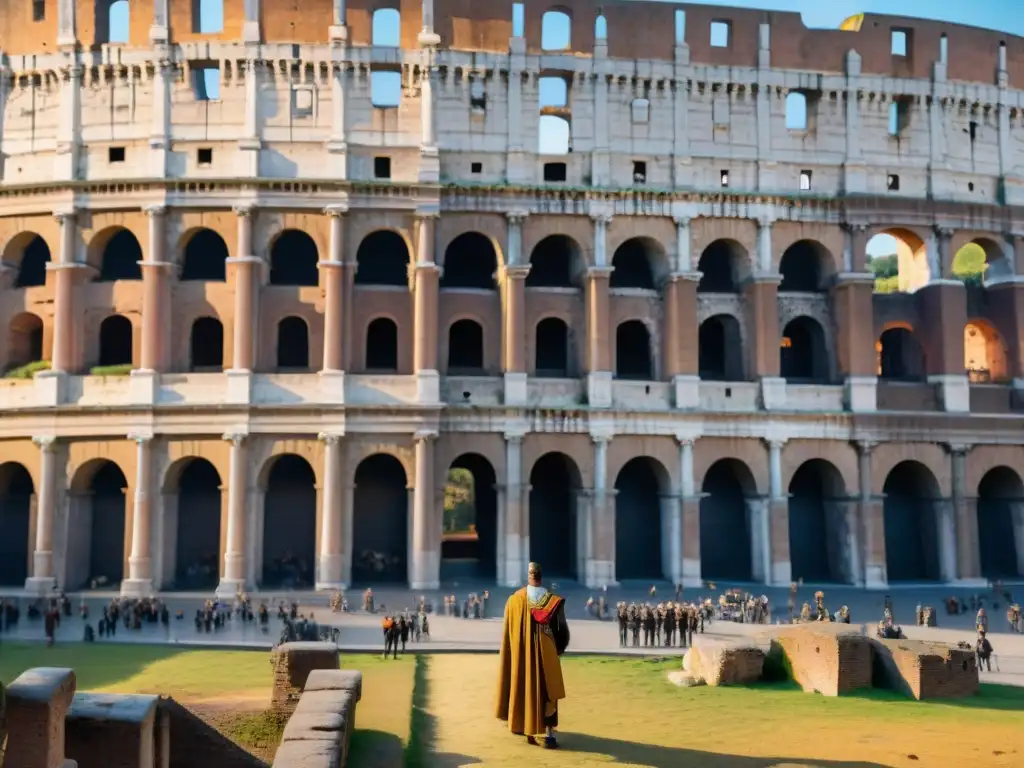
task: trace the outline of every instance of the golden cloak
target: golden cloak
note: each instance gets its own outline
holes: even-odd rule
[[[557,713],[557,702],[566,697],[558,652],[568,645],[568,631],[564,624],[563,599],[547,592],[537,604],[530,605],[525,587],[510,596],[505,607],[499,665],[497,718],[507,721],[509,730],[515,734],[543,735],[547,725]],[[554,634],[545,620],[557,616],[564,634],[563,648],[557,646]]]

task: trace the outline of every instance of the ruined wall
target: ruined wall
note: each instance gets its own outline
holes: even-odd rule
[[[798,627],[780,632],[775,641],[788,661],[794,679],[805,691],[821,693],[826,696],[836,696],[872,686],[872,651],[869,639],[841,627],[812,625]]]
[[[943,698],[961,698],[977,694],[980,686],[976,657],[973,651],[948,646],[944,644],[907,640],[884,640],[872,639],[872,645],[874,650],[878,672],[888,687],[920,700]]]

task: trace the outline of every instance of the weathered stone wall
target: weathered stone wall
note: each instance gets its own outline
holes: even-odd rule
[[[167,733],[159,740],[156,732],[160,727],[167,728],[168,724],[158,717],[158,696],[147,695],[96,694],[77,692],[66,717],[65,755],[77,763],[78,768],[168,768],[168,757],[157,745],[167,743]]]
[[[25,671],[8,687],[6,697],[7,729],[13,736],[7,746],[4,768],[62,768],[65,764],[65,717],[71,705],[77,683],[73,670],[60,668],[38,668]]]
[[[362,676],[359,671],[328,670],[315,670],[309,673],[304,691],[286,727],[273,764],[274,768],[335,768],[346,765],[352,734],[355,727],[356,707],[361,698]]]
[[[309,675],[315,670],[339,670],[339,652],[336,645],[329,643],[307,642],[296,642],[281,645],[274,650],[271,656],[271,663],[273,667],[273,686],[271,702],[272,711],[282,714],[292,714],[306,686]]]
[[[859,689],[870,687],[872,682],[872,652],[870,640],[857,631],[841,629],[837,626],[827,626],[807,625],[781,631],[774,641],[787,661],[794,680],[806,691],[817,692],[827,696],[836,696]]]
[[[976,658],[973,651],[952,647],[944,644],[921,641],[871,639],[877,666],[876,687],[878,679],[884,680],[886,686],[919,700],[945,698],[961,698],[977,694],[980,686]]]
[[[686,654],[683,661],[685,671],[697,678],[703,679],[709,686],[743,685],[758,681],[762,675],[764,660],[764,651],[749,644],[711,640],[700,638]]]

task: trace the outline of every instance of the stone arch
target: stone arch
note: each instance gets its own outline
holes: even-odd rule
[[[173,496],[176,502],[176,517],[174,527],[174,585],[176,589],[193,590],[208,590],[217,586],[220,577],[222,504],[222,478],[214,465],[206,459],[198,456],[188,456],[174,461],[165,476],[164,493]]]
[[[615,573],[618,580],[642,579],[647,580],[659,580],[671,573],[669,552],[671,511],[668,504],[678,501],[669,498],[672,483],[668,472],[658,459],[640,455],[623,464],[615,479]]]
[[[930,469],[919,461],[905,460],[895,465],[887,475],[882,489],[884,494],[883,511],[887,576],[889,582],[910,581],[935,581],[941,579],[939,518],[941,505],[947,503],[942,500],[938,482]]]
[[[9,326],[7,351],[8,355],[6,370],[15,368],[44,360],[44,328],[42,319],[31,312],[21,312],[12,318]]]
[[[315,575],[317,534],[317,477],[312,465],[303,457],[293,453],[282,453],[271,457],[260,473],[266,479],[264,487],[261,588],[313,589]]]
[[[404,237],[394,230],[375,230],[365,236],[358,246],[356,257],[357,268],[354,283],[358,286],[380,286],[407,287],[409,278],[410,249]]]
[[[278,369],[306,370],[310,368],[309,328],[305,320],[297,316],[289,316],[281,319],[277,326],[277,339],[276,360]]]
[[[744,355],[741,326],[736,317],[728,314],[718,314],[706,319],[700,326],[698,332],[698,370],[701,379],[715,381],[744,381]]]
[[[230,256],[228,247],[222,236],[214,230],[206,227],[197,227],[189,230],[183,234],[181,240],[181,266],[179,280],[187,281],[226,282],[227,260]]]
[[[315,241],[308,233],[295,229],[284,229],[274,237],[270,244],[269,257],[270,265],[269,282],[271,286],[314,287],[319,284],[319,252]]]
[[[139,262],[143,260],[143,251],[138,239],[132,231],[124,227],[114,226],[102,230],[93,237],[88,246],[89,263],[99,267],[95,282],[135,281],[143,279]]]
[[[614,289],[624,288],[654,290],[658,287],[668,274],[669,268],[664,248],[655,239],[648,237],[633,237],[624,241],[615,251],[611,263],[613,270],[610,280],[610,287]]]
[[[806,315],[802,315],[790,321],[784,328],[780,348],[780,375],[788,381],[799,383],[827,384],[830,380],[830,364],[824,330],[817,320]]]
[[[654,348],[649,328],[643,320],[632,319],[624,321],[616,327],[615,376],[620,379],[648,381],[655,379],[655,369]]]
[[[69,488],[74,496],[71,513],[73,518],[69,526],[69,541],[73,541],[84,566],[81,582],[77,584],[66,584],[66,588],[95,586],[108,588],[117,587],[124,578],[127,520],[127,478],[122,469],[112,459],[90,459],[76,469]]]
[[[131,322],[128,318],[122,315],[110,315],[101,322],[99,330],[99,343],[98,366],[102,367],[128,365],[132,365],[133,339],[133,330]]]
[[[581,473],[575,461],[563,452],[549,452],[539,457],[530,470],[529,517],[529,559],[540,563],[547,577],[578,578],[584,574],[579,573],[577,553],[579,538],[577,528],[579,495],[582,488]]]
[[[494,467],[487,458],[477,453],[465,453],[457,457],[449,466],[445,487],[444,511],[441,540],[442,578],[447,580],[476,579],[482,578],[492,580],[497,578],[498,504],[496,487],[497,479]]]
[[[738,459],[724,458],[713,463],[705,473],[702,484],[702,496],[700,502],[700,545],[702,578],[747,582],[753,580],[752,555],[752,533],[750,502],[757,498],[757,487],[753,474],[747,465]]]
[[[586,268],[586,262],[580,245],[569,235],[555,234],[542,238],[532,250],[530,256],[530,269],[525,282],[527,288],[580,288]]]
[[[10,587],[23,588],[30,573],[29,564],[34,548],[30,538],[32,512],[35,490],[31,474],[25,466],[17,462],[0,463],[0,587]]]
[[[903,326],[894,326],[883,331],[876,343],[877,365],[878,376],[883,379],[897,381],[921,381],[925,379],[927,370],[924,349],[911,328]]]
[[[367,324],[365,354],[366,354],[365,367],[367,371],[392,372],[398,372],[398,326],[392,318],[380,316],[373,319]]]
[[[699,259],[697,269],[702,274],[697,288],[698,292],[715,293],[739,293],[743,282],[750,276],[750,256],[746,249],[739,242],[729,239],[718,239],[706,246]]]
[[[943,275],[950,278],[978,284],[987,284],[993,279],[1013,277],[1013,269],[1001,245],[990,238],[983,237],[968,241],[954,251],[953,241],[950,242],[947,252],[952,254],[949,264],[943,266]]]
[[[35,232],[28,231],[16,234],[5,246],[2,257],[3,263],[17,270],[13,284],[15,288],[39,287],[45,285],[47,266],[52,260],[50,248],[44,238]]]
[[[826,291],[834,276],[834,258],[825,246],[814,240],[804,239],[796,242],[789,246],[782,255],[779,268],[782,279],[778,291],[783,292],[797,292],[820,293]]]
[[[496,290],[497,286],[495,278],[499,262],[497,248],[491,238],[478,232],[465,232],[454,238],[445,249],[442,275],[440,285],[440,289],[465,289]]]
[[[999,466],[991,469],[983,476],[978,486],[978,494],[976,502],[981,576],[990,580],[1018,579],[1024,575],[1024,484],[1016,471],[1006,466]]]
[[[190,329],[189,352],[189,367],[192,372],[219,372],[223,370],[224,358],[224,329],[220,320],[214,317],[204,316],[194,320]]]
[[[569,50],[571,46],[572,15],[570,9],[559,6],[554,6],[543,13],[541,21],[541,49],[547,51],[554,51]]]
[[[409,478],[402,462],[391,454],[375,453],[362,460],[355,470],[352,548],[352,580],[357,583],[376,582],[407,582],[409,555]]]
[[[841,583],[854,583],[855,577],[849,559],[850,532],[847,523],[847,509],[853,501],[848,495],[843,477],[835,465],[825,459],[811,459],[801,464],[793,474],[788,486],[789,546],[792,578],[810,583],[832,582]]]
[[[971,319],[964,327],[964,342],[965,368],[971,381],[977,383],[1000,382],[1008,380],[1008,352],[1007,347],[1000,333],[989,321],[982,319]]]
[[[885,229],[877,232],[867,241],[867,252],[877,251],[881,248],[892,248],[893,254],[875,254],[872,260],[881,255],[896,255],[897,289],[902,292],[912,292],[928,284],[932,276],[932,261],[925,239],[911,228],[901,227]]]
[[[569,378],[572,367],[570,363],[570,332],[568,324],[560,317],[551,316],[540,319],[535,327],[535,345],[534,350],[535,376],[545,378]]]
[[[957,276],[957,257],[961,255],[967,246],[974,246],[982,250],[984,254],[984,260],[981,276],[985,284],[997,282],[1013,277],[1016,273],[1015,262],[1015,255],[1011,244],[1004,239],[997,239],[982,236],[974,238],[956,251],[951,266],[954,276]]]
[[[479,375],[483,373],[485,356],[484,351],[484,331],[482,325],[474,319],[468,318],[463,318],[454,321],[448,328],[448,353],[447,370],[449,375]]]

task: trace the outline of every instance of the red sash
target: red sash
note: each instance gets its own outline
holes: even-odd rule
[[[530,612],[533,620],[539,624],[547,625],[555,611],[563,603],[563,598],[553,595],[546,591],[545,594],[535,603],[530,602]]]

